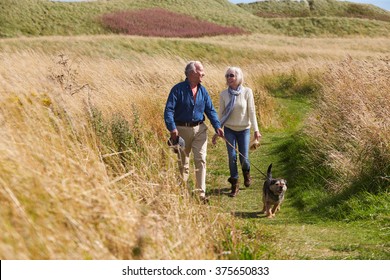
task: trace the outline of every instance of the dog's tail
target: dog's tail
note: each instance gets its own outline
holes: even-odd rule
[[[267,181],[272,179],[272,170],[271,172],[272,167],[272,163],[271,163],[268,168],[267,171]]]

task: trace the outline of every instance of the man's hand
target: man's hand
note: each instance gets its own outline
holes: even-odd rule
[[[214,144],[215,145],[218,139],[218,137],[224,137],[224,133],[222,128],[218,128],[216,131],[216,133],[213,137],[212,140],[212,144]]]
[[[170,132],[170,136],[171,140],[175,142],[176,141],[178,136],[179,136],[179,133],[177,129],[174,129],[174,130]]]

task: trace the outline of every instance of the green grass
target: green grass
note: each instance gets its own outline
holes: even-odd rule
[[[189,0],[185,1],[116,0],[110,1],[74,2],[70,3],[60,2],[53,2],[46,0],[20,0],[16,6],[13,0],[4,0],[0,2],[0,10],[5,11],[0,14],[0,37],[36,36],[49,35],[82,35],[111,34],[109,30],[104,28],[99,18],[104,14],[108,13],[138,9],[157,8],[155,7],[165,8],[173,12],[179,12],[200,19],[205,20],[225,26],[230,26],[243,27],[247,30],[252,30],[275,31],[271,26],[250,13],[226,1]]]
[[[306,87],[298,87],[298,80],[305,80],[295,73],[274,76],[273,80],[265,79],[269,91],[273,94],[278,108],[274,117],[280,119],[281,128],[272,128],[262,131],[263,135],[260,148],[250,153],[252,167],[253,185],[246,189],[242,184],[238,197],[232,198],[226,195],[229,191],[227,158],[224,143],[218,143],[211,153],[214,155],[209,165],[209,171],[211,180],[209,193],[211,197],[212,205],[235,217],[235,230],[229,233],[224,245],[230,259],[390,259],[390,236],[388,232],[390,225],[388,194],[376,195],[372,193],[360,191],[356,193],[335,195],[325,190],[322,184],[323,180],[305,172],[311,168],[304,155],[306,148],[306,137],[301,132],[304,120],[310,111],[314,94],[304,94],[299,90]],[[273,163],[273,175],[288,179],[288,190],[281,210],[274,219],[268,219],[260,212],[262,208],[261,195],[265,172],[270,163]],[[312,85],[312,89],[318,90],[317,83],[306,83]]]
[[[353,3],[353,1],[318,0],[312,0],[307,3],[286,0],[277,2],[271,1],[261,1],[245,4],[239,4],[240,7],[260,17],[280,18],[287,17],[312,17],[331,16],[351,18],[365,18],[386,21],[390,21],[390,13],[373,5]]]
[[[390,23],[382,21],[361,19],[354,18],[332,17],[327,16],[325,17],[317,17],[285,18],[280,18],[268,19],[267,22],[276,29],[282,31],[284,35],[301,37],[334,36],[342,37],[351,36],[368,36],[372,37],[381,36],[388,36]]]
[[[389,28],[390,16],[389,12],[372,5],[360,4],[349,2],[329,0],[312,0],[307,4],[303,2],[286,1],[277,2],[267,1],[262,1],[246,4],[239,4],[240,7],[254,14],[261,18],[268,18],[267,23],[285,35],[292,36],[305,36],[309,37],[318,36],[349,36],[353,35],[370,36],[387,36]]]

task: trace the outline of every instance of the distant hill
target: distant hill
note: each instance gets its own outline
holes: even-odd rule
[[[139,0],[120,0],[104,1],[82,2],[54,2],[47,0],[0,0],[0,37],[56,35],[107,34],[112,32],[103,27],[99,20],[104,14],[116,12],[159,7],[174,12],[190,15],[196,18],[225,26],[233,26],[242,27],[247,30],[253,31],[257,30],[268,33],[276,32],[273,27],[249,12],[225,0],[183,0],[179,1]]]
[[[356,35],[367,36],[390,36],[390,13],[371,5],[344,3],[331,0],[283,1],[270,1],[235,5],[226,0],[121,0],[82,2],[54,2],[47,0],[0,0],[0,37],[4,38],[25,36],[80,35],[109,34],[114,32],[102,24],[101,18],[106,14],[118,12],[154,8],[159,7],[174,12],[192,16],[197,19],[228,27],[237,27],[248,32],[296,36],[352,36]]]
[[[390,12],[370,4],[359,4],[345,1],[327,0],[266,0],[245,4],[239,4],[237,5],[259,17],[272,18],[295,17],[332,17],[360,18],[390,22]]]
[[[369,4],[359,4],[345,1],[327,0],[267,0],[246,4],[238,4],[238,6],[263,19],[267,19],[266,22],[285,35],[296,36],[348,36],[352,35],[373,36],[388,36],[390,33],[390,12]]]

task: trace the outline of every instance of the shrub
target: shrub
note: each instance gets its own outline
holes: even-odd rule
[[[271,95],[278,97],[310,97],[318,91],[320,87],[316,73],[308,74],[299,72],[295,70],[289,73],[280,73],[269,76],[264,79],[264,86]]]
[[[242,34],[246,32],[236,27],[226,27],[194,18],[187,15],[172,12],[158,8],[150,9],[134,11],[124,11],[106,14],[101,18],[103,25],[114,32],[132,35],[168,37],[193,37],[214,36],[223,34],[228,35]]]

